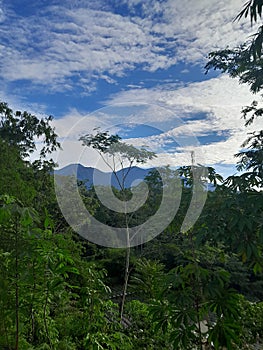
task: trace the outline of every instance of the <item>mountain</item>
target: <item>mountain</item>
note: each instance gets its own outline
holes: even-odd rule
[[[65,176],[76,176],[78,180],[85,182],[87,187],[91,187],[93,185],[101,185],[105,186],[110,184],[116,188],[120,190],[120,186],[117,180],[115,175],[110,172],[103,172],[99,170],[92,167],[86,167],[80,164],[71,164],[66,166],[61,169],[54,171],[56,175]],[[125,187],[128,188],[133,186],[137,184],[145,178],[154,168],[145,169],[135,166],[130,168],[126,168],[122,170],[119,170],[116,174],[120,182],[127,173],[127,177],[125,179]],[[208,183],[206,187],[207,191],[214,191],[216,187],[212,184]]]
[[[56,175],[65,176],[76,176],[78,180],[83,181],[87,184],[88,188],[94,184],[99,185],[108,185],[109,183],[116,188],[120,189],[120,186],[115,176],[110,172],[103,172],[99,170],[92,167],[86,167],[80,164],[70,164],[58,170],[54,170]],[[126,168],[122,170],[119,170],[116,174],[120,182],[124,176],[126,176],[125,181],[125,187],[127,188],[131,187],[134,181],[137,181],[133,184],[137,184],[144,179],[146,175],[148,175],[152,168],[148,169],[145,169],[134,166],[128,172],[129,168]]]

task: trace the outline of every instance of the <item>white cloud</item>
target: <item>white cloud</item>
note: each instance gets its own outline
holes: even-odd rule
[[[77,139],[84,134],[91,133],[95,127],[103,126],[103,123],[99,119],[91,115],[83,114],[76,110],[72,110],[62,118],[58,119],[54,119],[52,123],[55,128],[57,134],[59,135],[60,139],[69,138],[73,140],[77,140]]]
[[[196,157],[196,162],[209,165],[224,164],[236,164],[234,154],[238,152],[242,143],[246,138],[247,133],[256,129],[262,129],[263,125],[262,119],[257,119],[252,126],[245,128],[240,112],[242,107],[251,103],[253,97],[247,86],[239,85],[237,81],[226,76],[223,76],[185,86],[175,85],[173,89],[171,84],[157,88],[147,89],[136,89],[119,93],[113,96],[108,106],[89,114],[73,109],[62,118],[52,121],[61,141],[65,140],[63,151],[60,151],[60,167],[76,162],[80,159],[83,164],[89,166],[95,166],[97,159],[94,153],[87,149],[88,156],[80,158],[84,148],[78,140],[81,135],[94,132],[94,128],[99,126],[104,130],[109,130],[111,134],[118,133],[123,124],[142,124],[154,127],[160,131],[159,135],[147,137],[135,138],[124,140],[137,146],[146,145],[153,151],[158,152],[158,158],[147,165],[164,165],[169,164],[173,166],[189,164],[190,152],[194,149]],[[198,137],[209,135],[212,133],[224,136],[221,141],[215,142],[210,141],[208,145],[198,145]],[[172,153],[174,145],[168,146],[174,139],[181,147],[180,152]],[[193,118],[201,114],[199,120]]]
[[[166,131],[161,135],[144,139],[134,140],[135,143],[140,144],[144,143],[149,145],[153,148],[158,146],[162,147],[167,137],[172,137],[184,146],[180,150],[184,153],[173,155],[169,154],[161,156],[164,159],[170,160],[169,165],[173,161],[174,165],[179,165],[178,162],[185,160],[190,151],[195,150],[197,162],[205,161],[206,164],[214,164],[218,163],[229,164],[235,164],[236,160],[233,155],[238,152],[242,143],[246,139],[247,133],[263,127],[263,120],[259,118],[254,124],[249,127],[245,127],[240,112],[243,106],[250,104],[253,98],[247,86],[239,85],[237,81],[226,76],[216,78],[182,87],[175,86],[173,91],[170,84],[165,90],[165,86],[160,88],[133,90],[120,93],[112,98],[111,103],[127,103],[137,101],[137,103],[148,103],[153,105],[149,109],[153,113],[148,113],[148,117],[152,116],[152,120],[155,120],[156,125],[160,125],[166,126]],[[219,136],[226,132],[227,136],[218,142],[211,142],[207,145],[194,146],[195,137],[205,136],[215,132]],[[137,115],[137,122],[146,123],[149,121],[143,114]],[[158,110],[156,105],[162,105],[164,111],[167,109],[170,113],[160,112],[154,115],[154,110]],[[201,120],[193,120],[189,119],[189,114],[195,116],[203,112]],[[182,121],[178,125],[178,118]],[[172,126],[173,121],[177,126]]]
[[[166,21],[163,23],[157,23],[154,27],[155,30],[167,37],[171,37],[177,40],[177,47],[176,54],[178,58],[190,62],[203,61],[204,57],[211,51],[217,49],[224,48],[228,45],[236,45],[244,40],[247,36],[250,29],[248,21],[245,25],[232,21],[243,5],[243,2],[239,0],[225,1],[220,2],[213,0],[201,0],[197,1],[191,0],[187,1],[187,6],[178,1],[169,0],[166,6],[164,4],[164,17]]]
[[[0,7],[0,23],[4,21],[5,17],[4,12]],[[0,4],[1,6],[1,2]]]
[[[50,18],[42,16],[36,18],[16,18],[16,26],[10,30],[10,22],[7,22],[2,35],[6,36],[9,41],[9,46],[4,48],[6,54],[2,56],[2,77],[9,81],[21,79],[32,80],[37,83],[50,84],[57,84],[61,87],[67,79],[80,74],[88,79],[99,77],[106,78],[105,72],[121,77],[126,69],[131,70],[138,64],[142,64],[152,71],[161,68],[165,68],[176,62],[176,58],[166,57],[165,53],[158,52],[154,37],[149,32],[150,25],[145,26],[130,19],[110,12],[87,9],[64,9],[60,7],[53,7],[48,10],[54,12]]]
[[[251,31],[249,21],[241,22],[231,22],[243,5],[243,0],[220,1],[214,0],[191,0],[184,2],[177,0],[158,1],[154,0],[120,0],[117,7],[126,5],[130,12],[115,11],[107,1],[94,2],[66,0],[62,2],[58,0],[51,1],[36,12],[24,17],[11,11],[11,6],[5,9],[0,1],[0,20],[1,24],[0,39],[0,71],[2,79],[1,88],[5,91],[5,83],[26,79],[37,86],[40,92],[51,90],[60,91],[73,90],[80,84],[88,95],[96,89],[96,79],[102,79],[110,84],[116,84],[117,79],[138,68],[153,72],[159,69],[167,69],[180,61],[190,64],[203,64],[208,52],[229,45],[236,45],[245,40]],[[109,125],[118,130],[117,124],[131,122],[152,125],[164,132],[161,136],[131,141],[149,144],[153,148],[161,149],[169,137],[179,138],[185,136],[187,141],[191,140],[192,135],[203,136],[213,132],[218,134],[228,131],[228,138],[216,143],[195,147],[197,162],[199,153],[205,155],[207,164],[234,163],[233,154],[237,152],[248,131],[263,125],[259,120],[249,129],[245,129],[240,118],[240,111],[243,106],[250,104],[253,98],[246,86],[240,86],[237,81],[224,76],[218,78],[190,84],[164,84],[151,89],[129,85],[134,89],[116,94],[108,102],[114,104],[120,103],[129,106],[128,111],[122,115],[106,109],[89,115],[73,109],[62,118],[53,122],[61,139],[67,137],[61,166],[75,161],[83,149],[76,140],[82,133],[91,132],[94,127]],[[189,153],[193,148],[192,144],[181,153],[171,154],[162,151],[155,163],[178,164],[189,163]],[[18,106],[19,97],[15,95],[7,98],[2,94],[12,106]],[[147,107],[137,111],[131,107],[130,102],[136,105],[147,103]],[[191,120],[191,115],[201,114],[207,116],[198,120]],[[92,154],[87,160],[87,165],[94,166],[94,158]],[[45,111],[43,105],[40,110]]]
[[[120,15],[112,10],[107,2],[101,2],[96,6],[89,2],[62,3],[53,1],[56,5],[43,7],[38,13],[26,17],[22,17],[10,12],[4,17],[0,15],[3,21],[0,36],[3,41],[0,68],[2,78],[9,82],[21,79],[31,80],[35,84],[44,84],[50,89],[63,91],[71,88],[76,83],[88,88],[88,83],[100,78],[104,79],[109,83],[114,83],[112,76],[121,76],[141,65],[142,69],[153,72],[159,69],[166,69],[175,64],[180,60],[192,63],[203,61],[208,52],[214,49],[224,47],[228,44],[236,44],[245,39],[250,31],[249,24],[245,25],[231,21],[242,5],[242,0],[223,1],[219,2],[215,0],[188,0],[187,6],[180,1],[169,0],[161,2],[155,1],[142,2],[137,1],[127,2],[131,14]],[[140,5],[142,10],[141,18],[137,13],[134,6]]]

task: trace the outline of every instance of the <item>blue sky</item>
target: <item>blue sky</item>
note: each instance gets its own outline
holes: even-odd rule
[[[186,2],[179,0],[100,0],[96,1],[86,0],[0,0],[0,63],[1,79],[0,83],[1,99],[15,109],[25,109],[40,116],[44,114],[53,114],[55,127],[63,146],[63,151],[54,155],[60,166],[81,161],[86,166],[97,166],[96,155],[83,149],[77,138],[97,126],[117,132],[130,143],[138,146],[145,145],[159,154],[158,158],[150,165],[184,165],[189,163],[191,151],[195,152],[196,162],[213,166],[224,175],[232,174],[236,160],[232,157],[239,149],[250,129],[244,128],[240,113],[242,107],[249,104],[253,99],[248,87],[239,85],[237,81],[215,72],[204,75],[204,67],[209,51],[237,45],[246,39],[253,30],[248,21],[232,22],[235,16],[245,2],[241,0],[190,0]],[[261,127],[258,122],[252,128]]]

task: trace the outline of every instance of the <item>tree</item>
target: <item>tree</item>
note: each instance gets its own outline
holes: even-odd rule
[[[53,188],[53,179],[51,174],[54,169],[55,165],[54,161],[48,157],[49,154],[60,147],[55,131],[51,124],[52,116],[44,117],[40,119],[28,112],[13,111],[6,102],[0,102],[0,171],[1,175],[0,194],[8,194],[17,198],[25,205],[34,207],[42,212],[43,218],[45,215],[45,208],[52,208],[56,207],[56,203],[55,194]],[[42,148],[36,160],[31,162],[29,158],[30,154],[37,150],[38,144],[42,144]],[[53,198],[53,204],[50,199]]]
[[[122,139],[117,135],[109,135],[108,131],[102,132],[96,128],[97,133],[95,135],[91,134],[87,134],[79,138],[84,146],[91,147],[97,151],[103,160],[109,167],[112,171],[120,187],[121,192],[123,195],[123,199],[121,205],[123,208],[122,212],[124,213],[125,219],[126,237],[125,241],[126,249],[126,256],[124,280],[122,300],[120,307],[120,317],[122,322],[127,291],[130,269],[130,234],[129,227],[130,215],[127,206],[127,195],[125,181],[133,165],[146,163],[146,161],[155,157],[154,153],[149,151],[143,147],[139,149],[120,140]],[[118,177],[117,172],[118,165],[121,169],[121,178]]]
[[[50,123],[54,117],[51,116],[39,119],[34,115],[25,111],[24,112],[18,111],[14,112],[5,102],[0,102],[0,138],[9,145],[17,147],[22,158],[27,157],[36,150],[36,138],[41,139],[43,146],[40,152],[40,158],[46,158],[47,154],[56,150],[60,145],[57,140],[57,136]]]
[[[249,85],[252,92],[256,94],[259,93],[263,86],[263,62],[262,58],[263,32],[263,25],[261,25],[256,33],[247,41],[238,47],[232,49],[228,48],[212,52],[208,56],[209,60],[205,67],[206,73],[211,69],[217,69],[223,72],[228,73],[230,77],[237,78],[239,79],[240,83]],[[244,7],[236,17],[235,20],[239,20],[244,17],[246,18],[250,13],[251,25],[257,23],[258,19],[262,17],[262,7],[263,5],[262,0],[248,0],[244,6]],[[244,107],[242,111],[243,117],[246,121],[245,125],[251,124],[254,120],[256,118],[263,115],[263,108],[259,106],[259,101],[253,101],[251,105]]]
[[[245,83],[249,85],[253,93],[259,92],[263,86],[262,52],[263,36],[263,26],[260,26],[257,32],[253,35],[251,39],[247,41],[238,47],[231,49],[228,48],[209,53],[209,57],[210,61],[205,66],[208,72],[211,68],[220,70],[227,73],[232,77],[238,77],[240,82],[241,83]],[[244,7],[236,17],[235,20],[239,20],[243,17],[247,17],[250,12],[251,25],[257,22],[259,17],[261,18],[263,5],[262,0],[248,0],[244,6]]]
[[[154,328],[146,332],[148,338],[137,340],[136,335],[140,322],[131,330],[125,330],[119,320],[118,305],[108,300],[109,289],[104,283],[106,271],[96,268],[102,264],[87,258],[84,244],[78,237],[73,235],[55,204],[55,197],[51,183],[51,175],[52,163],[48,161],[46,150],[37,161],[30,163],[26,158],[35,147],[34,143],[27,143],[26,137],[22,135],[23,126],[31,127],[29,122],[12,115],[16,119],[12,125],[13,119],[5,119],[7,115],[2,115],[2,124],[0,142],[0,169],[2,176],[0,187],[0,230],[1,234],[0,253],[0,347],[4,349],[17,349],[21,350],[36,349],[68,350],[91,349],[131,349],[142,344],[147,344],[147,339],[153,337],[157,349],[162,347],[163,341],[154,335]],[[125,160],[130,166],[142,162],[141,157],[149,158],[155,155],[143,149],[139,150],[129,145],[121,145],[107,152],[104,148],[101,156],[120,159],[123,172],[119,179],[120,189],[113,191],[120,202],[120,208],[125,209],[124,203],[132,196],[132,190],[125,188],[126,171]],[[84,203],[92,214],[97,211],[98,202],[93,193],[82,184],[78,189]],[[109,219],[116,224],[123,223],[124,229],[127,222],[131,224],[133,218],[126,209]],[[127,287],[131,262],[127,252],[125,274],[125,291]],[[68,179],[63,179],[67,188],[72,184]],[[79,213],[73,205],[74,214],[79,220]],[[122,302],[124,308],[126,292],[121,293],[125,296]],[[17,134],[9,132],[13,127]],[[32,130],[31,141],[35,141]],[[67,203],[72,206],[70,197]],[[146,315],[142,305],[142,314]]]
[[[211,69],[217,69],[223,72],[228,73],[230,77],[237,78],[239,79],[240,83],[249,85],[252,92],[256,94],[263,88],[263,62],[262,58],[263,44],[263,25],[261,25],[256,33],[247,41],[238,47],[225,49],[212,52],[208,55],[209,60],[205,67],[206,73]],[[244,17],[246,18],[250,13],[251,25],[257,23],[258,19],[262,17],[262,7],[263,5],[262,0],[248,0],[244,6],[244,7],[236,17],[235,20],[239,20]],[[263,115],[263,111],[262,106],[258,108],[259,102],[254,100],[251,105],[243,108],[242,113],[247,125],[251,124],[254,120],[256,118]]]
[[[252,92],[256,94],[262,90],[263,86],[263,59],[262,55],[263,51],[263,25],[261,25],[256,33],[247,41],[237,48],[231,49],[230,48],[209,53],[209,60],[205,67],[207,72],[211,69],[218,69],[229,74],[230,77],[238,78],[240,83],[249,85]],[[262,165],[263,155],[262,157],[263,141],[262,136],[263,130],[252,133],[242,145],[243,149],[235,156],[239,158],[237,169],[246,172],[240,176],[230,176],[226,181],[227,185],[236,190],[242,190],[254,188],[262,189]],[[239,20],[250,15],[251,25],[257,22],[262,16],[262,8],[263,4],[262,0],[249,0],[244,6],[240,13],[236,16],[235,20]],[[253,101],[250,106],[247,106],[242,109],[242,113],[246,126],[252,124],[256,118],[263,116],[263,109],[259,101]]]
[[[34,186],[34,173],[32,168],[22,159],[18,150],[15,146],[9,145],[0,138],[0,170],[1,176],[0,191],[0,195],[7,194],[14,196],[21,201],[27,205],[30,205],[36,195],[36,190]]]

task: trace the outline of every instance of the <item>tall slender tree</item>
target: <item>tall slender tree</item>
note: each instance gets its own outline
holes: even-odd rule
[[[120,140],[122,139],[117,135],[109,135],[108,131],[104,132],[97,130],[96,135],[89,134],[85,135],[80,138],[84,146],[91,147],[97,151],[105,163],[112,171],[119,185],[123,198],[123,212],[125,217],[126,239],[125,238],[126,246],[126,256],[123,288],[122,299],[120,307],[120,315],[121,321],[123,320],[124,308],[128,284],[130,269],[130,239],[131,241],[129,226],[130,217],[127,205],[127,200],[128,200],[126,188],[126,179],[133,166],[137,164],[142,164],[156,156],[155,153],[151,152],[144,148],[139,149]],[[117,172],[119,166],[121,170],[121,175],[119,178]]]

